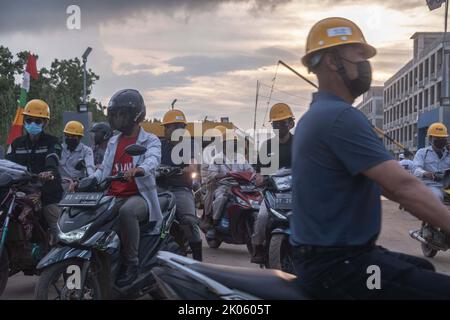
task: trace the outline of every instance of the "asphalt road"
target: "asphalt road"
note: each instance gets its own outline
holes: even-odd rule
[[[408,230],[420,227],[420,221],[405,212],[398,209],[398,205],[388,200],[383,201],[383,227],[378,243],[388,249],[413,255],[423,257],[421,251],[419,243],[409,237]],[[239,246],[223,244],[219,249],[210,249],[204,240],[204,261],[211,263],[254,268],[259,267],[250,263],[250,258],[246,246]],[[37,278],[19,274],[10,278],[6,289],[1,299],[14,299],[18,300],[27,299],[33,299],[34,288]],[[450,275],[450,252],[439,252],[435,258],[429,259],[435,266],[438,271]]]

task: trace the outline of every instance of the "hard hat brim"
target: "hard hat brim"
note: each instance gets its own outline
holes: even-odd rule
[[[284,116],[272,119],[269,120],[270,123],[274,122],[279,121],[285,120],[291,118],[294,120],[296,118],[292,115],[288,115]]]
[[[49,116],[45,116],[32,113],[29,113],[25,111],[24,112],[23,110],[22,115],[24,115],[32,117],[39,118],[50,119],[50,117]]]
[[[366,43],[364,43],[356,41],[349,41],[344,43],[334,44],[325,45],[322,47],[312,50],[303,56],[301,60],[303,65],[306,67],[309,67],[309,60],[311,56],[325,49],[328,49],[345,45],[356,44],[360,45],[364,48],[365,54],[365,59],[369,59],[374,57],[377,53],[377,52],[376,48]]]
[[[70,134],[70,135],[74,135],[84,137],[84,134],[82,134],[71,132],[67,130],[64,130],[63,133]]]

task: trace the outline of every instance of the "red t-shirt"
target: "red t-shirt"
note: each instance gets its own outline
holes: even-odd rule
[[[125,148],[131,144],[135,144],[137,140],[137,136],[129,138],[124,137],[120,137],[114,159],[113,167],[112,171],[112,175],[116,175],[119,171],[119,167],[122,174],[134,167],[133,162],[133,157],[127,154],[123,154],[122,159],[119,159],[123,153]],[[139,193],[137,186],[134,179],[133,179],[128,182],[123,183],[119,181],[113,181],[110,187],[109,194],[116,197],[129,197],[135,195]]]

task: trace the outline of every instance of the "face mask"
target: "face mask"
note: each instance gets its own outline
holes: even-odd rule
[[[67,145],[68,149],[72,151],[75,150],[79,143],[78,138],[68,137],[65,138],[65,142]]]
[[[43,124],[39,124],[39,125],[33,122],[29,123],[25,123],[24,126],[25,130],[31,135],[36,135],[40,134],[43,130]]]
[[[338,62],[339,72],[352,96],[355,99],[361,95],[369,90],[372,82],[372,70],[370,62],[366,60],[367,61],[354,62],[341,57],[337,59]],[[345,69],[339,59],[341,59],[353,64],[357,65],[358,78],[350,80]]]
[[[436,149],[440,150],[444,149],[447,143],[447,140],[441,139],[437,139],[432,141],[433,145]]]

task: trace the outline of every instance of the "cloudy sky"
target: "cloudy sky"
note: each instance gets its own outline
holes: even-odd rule
[[[359,24],[371,44],[378,48],[378,56],[373,59],[375,85],[381,85],[413,56],[411,36],[414,32],[442,31],[444,23],[444,8],[430,12],[424,0],[369,1],[331,0],[304,1],[300,0],[130,0],[126,1],[110,0],[68,0],[12,1],[0,0],[0,44],[8,47],[15,53],[22,50],[29,50],[39,55],[38,67],[48,66],[54,58],[70,58],[81,55],[88,45],[94,49],[89,58],[89,65],[100,77],[92,95],[106,104],[112,94],[120,88],[136,88],[143,93],[150,117],[161,117],[168,109],[173,99],[178,98],[177,107],[184,110],[189,120],[214,119],[227,116],[241,128],[253,127],[256,80],[261,81],[257,122],[259,128],[263,124],[271,86],[276,70],[277,61],[281,59],[303,74],[308,74],[300,63],[308,31],[313,24],[322,18],[337,16],[348,18]],[[283,101],[291,105],[299,118],[310,102],[311,88],[284,68],[279,66],[271,103]],[[69,30],[65,24],[69,16],[65,11],[70,4],[77,4],[81,10],[81,30]]]

